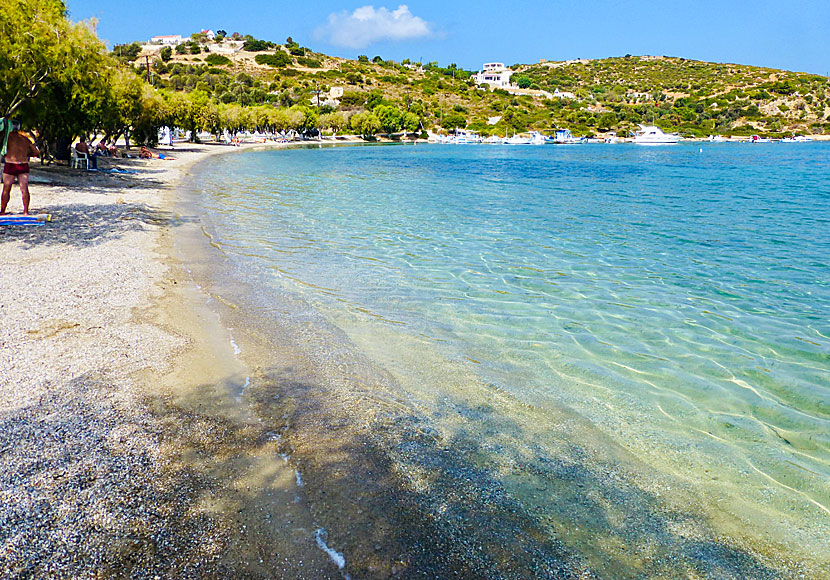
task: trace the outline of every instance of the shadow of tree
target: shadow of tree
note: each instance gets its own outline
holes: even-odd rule
[[[275,369],[264,372],[252,394],[258,416],[282,434],[283,446],[305,477],[304,492],[314,515],[328,531],[332,544],[347,555],[349,574],[361,578],[718,578],[776,579],[783,576],[751,554],[716,536],[699,516],[668,508],[660,498],[636,486],[627,478],[614,476],[614,465],[598,465],[574,444],[562,457],[548,457],[540,450],[521,465],[522,476],[543,484],[550,502],[558,503],[553,520],[548,509],[538,510],[512,493],[517,486],[504,486],[504,475],[487,465],[493,450],[479,430],[467,434],[462,428],[452,438],[441,438],[426,418],[368,404],[356,413],[327,382],[298,378],[295,368]],[[495,432],[514,432],[521,427],[506,417],[471,409],[461,400],[448,403],[458,412],[479,416]],[[594,545],[590,554],[576,553],[557,538],[569,527],[577,527]],[[620,556],[629,550],[643,552],[636,565]],[[589,564],[600,560],[602,571]]]
[[[159,210],[142,203],[119,203],[115,202],[95,205],[83,204],[62,204],[50,206],[41,206],[38,211],[52,214],[52,221],[42,226],[0,226],[0,241],[16,241],[24,243],[24,250],[43,245],[65,245],[77,247],[93,246],[123,236],[126,232],[141,230],[148,226],[177,226],[187,222],[190,218],[182,217],[170,212]]]
[[[0,520],[0,575],[4,578],[83,577],[216,577],[228,572],[217,559],[225,534],[214,522],[192,509],[197,496],[193,491],[206,485],[192,469],[161,470],[152,453],[161,434],[145,417],[125,410],[107,397],[107,381],[95,375],[83,375],[52,390],[40,402],[0,413],[0,494],[3,498]]]
[[[198,411],[205,394],[217,389],[216,384],[196,388],[193,403],[183,406],[148,396],[146,409],[125,408],[111,395],[119,388],[107,377],[88,374],[54,387],[40,402],[0,412],[0,569],[1,578],[18,579],[55,577],[76,578],[204,578],[325,580],[342,578],[338,569],[314,542],[314,529],[304,530],[305,553],[295,547],[301,542],[295,536],[275,533],[284,525],[272,487],[251,487],[249,457],[266,454],[282,465],[272,438],[264,429],[225,419],[215,413]],[[283,504],[294,502],[291,496]]]

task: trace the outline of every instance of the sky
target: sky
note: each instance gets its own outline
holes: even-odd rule
[[[72,21],[98,19],[98,36],[110,45],[148,39],[153,35],[176,34],[186,36],[203,29],[234,31],[282,44],[289,35],[303,46],[331,55],[355,59],[359,54],[393,60],[436,61],[443,66],[455,63],[466,70],[478,70],[484,62],[503,62],[508,65],[537,63],[540,59],[557,60],[633,55],[667,55],[714,62],[738,63],[830,75],[830,0],[548,0],[500,2],[489,0],[420,1],[324,0],[311,2],[271,0],[143,0],[139,2],[88,0],[67,0]]]

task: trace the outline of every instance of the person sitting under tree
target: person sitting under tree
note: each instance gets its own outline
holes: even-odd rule
[[[78,144],[74,145],[77,152],[82,153],[86,155],[89,161],[89,168],[92,169],[97,170],[97,159],[94,153],[90,148],[87,142],[85,137],[81,137]]]
[[[21,191],[23,206],[23,215],[29,215],[30,196],[28,184],[29,180],[29,157],[40,157],[40,152],[29,137],[20,131],[20,123],[15,120],[11,120],[11,131],[8,135],[6,146],[5,161],[2,174],[2,198],[0,198],[0,215],[5,214],[12,187],[16,178]]]

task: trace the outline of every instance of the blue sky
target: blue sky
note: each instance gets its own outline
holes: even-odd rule
[[[398,60],[453,62],[466,69],[478,69],[483,62],[532,63],[540,59],[557,60],[632,55],[668,55],[717,62],[731,62],[823,74],[830,73],[830,1],[826,0],[626,0],[549,0],[502,2],[483,0],[381,2],[343,0],[307,2],[270,0],[203,1],[191,0],[143,0],[139,2],[120,2],[109,0],[67,0],[71,20],[98,19],[98,35],[110,44],[139,40],[162,34],[188,34],[205,28],[222,29],[282,43],[288,35],[301,44],[331,55],[353,58],[360,54]]]

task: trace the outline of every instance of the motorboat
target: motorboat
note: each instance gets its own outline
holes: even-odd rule
[[[532,139],[528,137],[524,137],[515,135],[505,139],[503,143],[510,145],[527,145],[532,143]]]
[[[457,130],[455,134],[451,138],[450,143],[457,144],[477,144],[482,143],[482,138],[477,132]]]
[[[546,142],[546,138],[540,133],[536,131],[532,131],[531,134],[530,145],[544,145]]]
[[[754,144],[755,143],[770,143],[773,141],[769,138],[763,138],[757,135],[752,135],[750,139],[750,142]]]
[[[644,145],[676,144],[683,138],[676,133],[667,134],[658,127],[653,125],[649,126],[640,124],[640,131],[636,132],[634,139],[634,143]]]
[[[503,144],[505,139],[496,135],[492,135],[484,139],[483,143],[488,144]]]
[[[797,143],[812,142],[813,140],[808,137],[799,135],[801,136],[794,136],[783,138],[781,139],[781,143]]]
[[[708,141],[713,142],[726,142],[727,140],[726,138],[721,135],[710,135],[708,139]]]
[[[581,144],[587,141],[583,138],[578,138],[574,137],[569,129],[561,129],[555,131],[552,143],[557,144]]]

